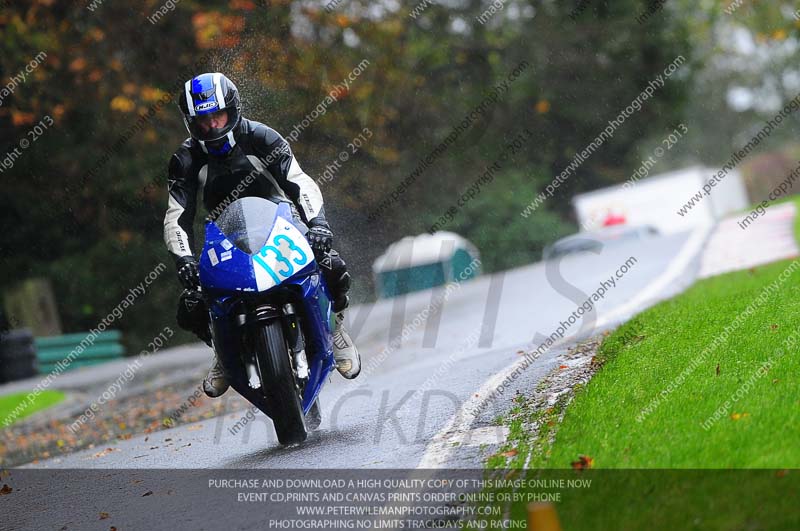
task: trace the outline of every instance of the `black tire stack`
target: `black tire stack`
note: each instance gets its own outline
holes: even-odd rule
[[[19,329],[15,330],[8,330],[0,332],[0,383],[10,382],[31,377],[38,374],[38,366],[33,334],[27,329]]]

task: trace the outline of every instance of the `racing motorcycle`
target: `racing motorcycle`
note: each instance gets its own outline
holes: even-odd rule
[[[231,385],[237,392],[272,419],[279,442],[284,445],[300,444],[321,422],[319,395],[327,378],[334,368],[332,333],[334,326],[331,297],[312,250],[305,237],[309,229],[294,213],[289,202],[281,198],[246,197],[231,202],[216,219],[206,218],[205,242],[199,262],[200,283],[209,310],[214,347]]]

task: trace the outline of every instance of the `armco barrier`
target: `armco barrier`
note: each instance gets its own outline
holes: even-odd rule
[[[119,330],[109,330],[100,333],[95,337],[93,342],[74,358],[65,370],[70,370],[85,366],[96,365],[124,357],[125,350],[120,342],[122,335]],[[47,373],[56,368],[56,364],[64,359],[86,339],[89,332],[57,336],[35,338],[40,373]]]

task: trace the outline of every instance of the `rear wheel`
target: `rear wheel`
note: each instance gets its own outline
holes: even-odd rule
[[[272,409],[272,419],[279,442],[284,445],[302,443],[307,437],[307,429],[302,408],[301,397],[292,366],[290,350],[285,339],[281,322],[276,318],[258,330],[256,341],[256,359],[263,392],[269,401]]]

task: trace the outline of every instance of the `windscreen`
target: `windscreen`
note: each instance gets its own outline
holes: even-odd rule
[[[246,197],[231,203],[222,213],[215,222],[224,235],[239,249],[251,255],[258,253],[264,246],[271,231],[278,207],[276,203],[266,199],[255,197]]]

